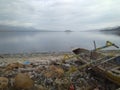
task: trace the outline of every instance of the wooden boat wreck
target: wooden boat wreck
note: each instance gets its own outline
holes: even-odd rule
[[[82,64],[83,62],[83,65],[78,68],[81,70],[84,68],[91,69],[94,73],[95,74],[99,75],[113,83],[117,85],[118,86],[120,86],[120,55],[113,55],[115,56],[106,55],[103,53],[98,52],[94,50],[91,51],[86,49],[79,48],[75,49],[74,48],[73,53],[78,56],[76,56],[77,58],[78,59],[79,59]]]

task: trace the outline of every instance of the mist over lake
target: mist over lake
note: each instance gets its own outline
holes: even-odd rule
[[[94,49],[94,45],[93,42],[95,39],[97,46],[97,47],[105,45],[105,42],[108,40],[112,42],[118,44],[116,45],[120,46],[119,40],[120,42],[120,37],[116,35],[112,34],[103,34],[105,33],[90,31],[92,32],[0,32],[0,53],[27,53],[38,52],[42,53],[47,52],[70,52],[73,50],[71,49],[80,48],[85,48],[90,50]],[[107,49],[116,49],[113,47],[109,48]]]

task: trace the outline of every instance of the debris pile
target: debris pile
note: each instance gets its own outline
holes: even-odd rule
[[[85,49],[81,49],[79,48],[75,50],[73,50],[73,51],[75,55],[70,57],[68,56],[62,60],[49,61],[45,61],[37,60],[39,61],[34,61],[16,62],[7,64],[3,62],[1,63],[0,64],[0,90],[46,90],[114,90],[120,87],[120,68],[119,64],[120,60],[120,56],[116,56],[111,58],[111,56],[107,56],[103,54],[99,53],[98,53],[95,51],[90,51]],[[115,80],[115,83],[112,83],[114,82]]]
[[[84,71],[86,70],[79,71],[77,67],[79,65],[81,65],[81,63],[79,63],[79,60],[73,60],[75,59],[69,61],[65,61],[64,63],[61,63],[61,61],[56,61],[58,62],[50,61],[52,62],[47,65],[44,65],[39,62],[30,62],[29,64],[21,63],[17,63],[19,62],[9,64],[4,66],[5,67],[0,67],[1,72],[0,75],[0,88],[7,90],[4,88],[9,88],[9,90],[19,89],[36,90],[67,90],[73,85],[76,90],[82,90],[86,89],[87,90],[91,89],[91,90],[96,87],[96,85],[91,83],[91,82],[96,83],[96,81],[92,78],[90,79],[88,74]]]

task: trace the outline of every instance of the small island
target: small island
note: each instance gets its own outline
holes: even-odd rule
[[[65,30],[65,32],[73,32],[70,30]]]

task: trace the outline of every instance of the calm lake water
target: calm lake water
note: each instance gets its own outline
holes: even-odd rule
[[[97,47],[105,45],[105,43],[107,40],[111,41],[115,43],[119,46],[120,46],[120,37],[116,35],[109,34],[105,34],[98,32],[0,32],[0,53],[19,53],[42,52],[40,53],[47,52],[71,52],[71,50],[79,47],[84,48],[90,49],[90,50],[94,49],[94,45],[93,42],[95,39],[97,46]],[[116,49],[114,48],[108,48],[111,49]]]

